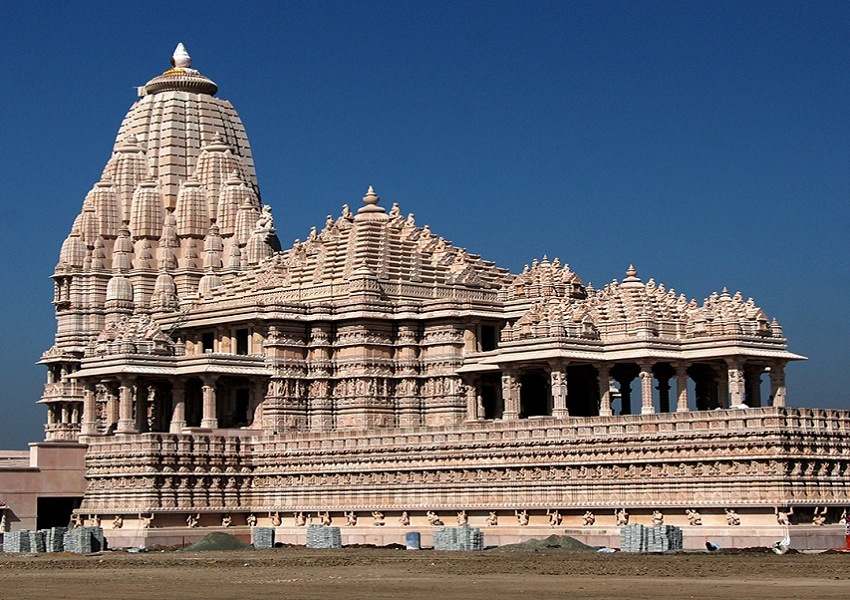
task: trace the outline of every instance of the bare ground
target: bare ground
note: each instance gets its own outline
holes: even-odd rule
[[[368,600],[391,599],[466,600],[516,598],[543,600],[558,598],[604,599],[621,597],[631,600],[664,598],[687,599],[850,599],[850,554],[794,555],[752,554],[604,555],[592,553],[538,552],[502,552],[458,553],[372,549],[312,550],[288,548],[275,550],[190,553],[105,554],[98,556],[51,555],[25,556],[0,555],[0,599],[37,599],[88,600],[99,598],[128,600],[223,599],[325,599]]]

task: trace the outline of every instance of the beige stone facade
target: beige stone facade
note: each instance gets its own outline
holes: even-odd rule
[[[181,45],[169,70],[145,85],[121,126],[112,155],[65,241],[54,276],[58,327],[55,345],[42,358],[48,369],[46,439],[86,443],[86,490],[79,516],[123,531],[265,523],[283,527],[323,520],[351,528],[420,527],[464,521],[489,528],[616,527],[630,520],[725,527],[775,527],[793,505],[797,522],[812,521],[815,507],[826,507],[827,523],[838,522],[850,490],[850,413],[786,408],[785,364],[804,358],[788,351],[782,328],[749,298],[723,290],[698,303],[629,267],[624,277],[596,290],[566,264],[543,257],[516,275],[445,239],[395,204],[385,209],[374,189],[281,251],[270,208],[262,204],[245,129],[231,104],[216,97],[217,85],[195,70]]]

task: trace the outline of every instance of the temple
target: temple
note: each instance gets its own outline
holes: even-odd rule
[[[492,543],[549,533],[552,527],[572,527],[590,538],[631,522],[681,524],[697,546],[709,532],[752,542],[773,538],[791,522],[802,537],[838,521],[850,491],[850,412],[787,407],[785,366],[803,357],[789,351],[782,327],[751,299],[723,289],[698,302],[629,266],[622,277],[596,289],[558,258],[541,257],[517,275],[444,238],[395,204],[386,207],[373,187],[282,250],[271,209],[262,200],[245,128],[231,103],[216,96],[218,85],[195,69],[181,43],[168,70],[146,83],[119,128],[112,154],[88,193],[63,245],[53,277],[57,328],[55,343],[41,358],[48,374],[42,402],[47,410],[44,445],[85,453],[84,487],[73,511],[74,523],[102,524],[113,542],[168,541],[193,531],[271,523],[298,540],[299,528],[312,520],[342,525],[348,541],[400,541],[404,529],[462,520],[483,528]]]

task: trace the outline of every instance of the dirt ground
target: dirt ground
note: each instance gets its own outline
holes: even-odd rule
[[[623,597],[634,600],[662,597],[680,599],[850,599],[850,554],[799,555],[747,554],[710,554],[646,555],[546,552],[500,552],[456,553],[375,549],[312,550],[287,548],[274,550],[190,553],[178,552],[135,554],[113,553],[85,557],[70,555],[9,556],[0,554],[0,599],[55,599],[70,600],[100,598],[123,600],[228,599],[325,599],[368,600],[391,599],[466,600],[516,598],[543,600],[558,598],[606,599]]]

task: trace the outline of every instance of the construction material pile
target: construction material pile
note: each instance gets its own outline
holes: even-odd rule
[[[53,528],[41,530],[44,536],[44,543],[45,551],[49,553],[60,552],[64,551],[64,535],[69,530],[65,527],[53,527]]]
[[[98,527],[78,527],[65,532],[63,536],[63,541],[64,551],[79,554],[86,554],[100,551],[105,549],[105,541],[102,528]]]
[[[435,550],[459,551],[482,550],[484,547],[484,537],[480,528],[475,528],[466,525],[455,527],[441,527],[433,533],[433,544]]]
[[[342,547],[340,527],[336,527],[320,525],[311,525],[307,527],[306,548],[317,549],[340,548]]]
[[[248,544],[244,543],[232,535],[221,532],[214,532],[207,535],[197,542],[183,549],[185,551],[191,552],[206,551],[221,551],[246,549],[250,547]]]
[[[621,527],[620,534],[620,547],[623,552],[658,552],[677,551],[682,549],[682,528],[670,525],[643,526],[638,523]]]
[[[17,531],[13,531],[5,532],[3,543],[3,551],[7,553],[27,553],[31,552],[30,537],[30,531],[26,530],[19,530]]]
[[[255,549],[270,549],[274,547],[275,541],[275,528],[259,527],[253,527],[251,530],[251,542]]]

